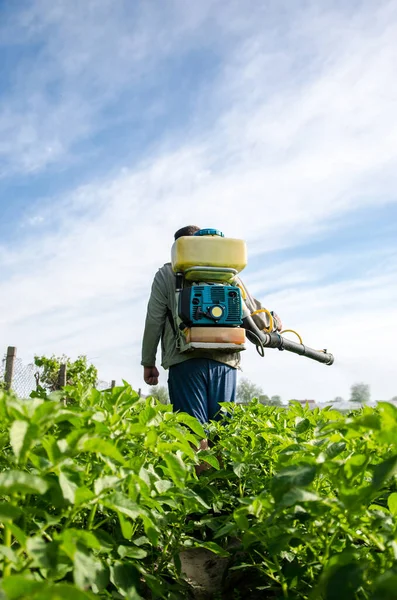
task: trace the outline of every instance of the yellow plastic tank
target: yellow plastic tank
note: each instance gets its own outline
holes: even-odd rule
[[[207,280],[207,279],[228,281],[237,273],[243,270],[247,264],[247,253],[245,241],[239,239],[205,235],[207,236],[185,236],[181,237],[174,242],[171,251],[171,257],[172,267],[174,272],[183,272],[186,279],[195,280]],[[222,271],[222,269],[230,269],[232,272]]]

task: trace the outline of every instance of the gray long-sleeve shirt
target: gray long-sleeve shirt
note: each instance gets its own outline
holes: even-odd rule
[[[238,369],[240,362],[240,352],[227,353],[214,350],[209,351],[203,350],[197,350],[182,353],[177,349],[174,330],[167,315],[168,310],[172,315],[176,314],[175,274],[172,270],[171,263],[166,263],[155,275],[148,304],[142,346],[142,356],[141,365],[146,366],[154,366],[156,362],[156,357],[158,345],[161,340],[162,359],[161,363],[164,369],[168,368],[191,358],[210,358]],[[245,303],[251,312],[261,308],[261,303],[253,298],[240,280],[238,282],[245,292],[246,296]],[[261,313],[254,318],[262,328],[269,325],[269,319],[265,313]]]

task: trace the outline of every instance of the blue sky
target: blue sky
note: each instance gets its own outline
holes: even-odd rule
[[[5,345],[18,345],[19,355],[29,362],[34,353],[87,354],[99,368],[103,379],[123,378],[141,386],[139,348],[149,288],[156,268],[168,260],[174,230],[188,223],[220,228],[227,235],[246,238],[250,262],[243,278],[265,305],[277,310],[288,327],[299,330],[308,345],[331,348],[338,360],[332,369],[269,351],[261,362],[252,348],[245,353],[242,372],[270,394],[325,400],[338,395],[348,397],[351,383],[368,382],[376,399],[396,396],[394,338],[397,322],[397,196],[397,122],[396,111],[397,7],[393,1],[315,2],[202,0],[199,4],[173,0],[157,3],[102,0],[40,0],[9,3],[0,1],[0,313],[0,333]],[[367,336],[376,330],[376,342]]]

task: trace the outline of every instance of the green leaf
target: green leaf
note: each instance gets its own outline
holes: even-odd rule
[[[24,532],[16,525],[15,524],[10,522],[11,523],[7,523],[7,526],[18,542],[22,548],[26,548],[27,539],[28,539]]]
[[[395,516],[397,516],[397,493],[395,492],[389,495],[387,503],[388,503],[388,507],[391,513]]]
[[[158,438],[158,434],[156,430],[154,429],[150,429],[147,434],[145,440],[145,446],[150,447],[156,446],[155,445],[156,443]]]
[[[56,566],[57,560],[57,544],[53,542],[47,542],[38,536],[28,538],[26,545],[27,552],[33,561],[31,566],[41,568],[50,569]]]
[[[7,596],[7,600],[20,600],[28,598],[29,600],[35,596],[37,592],[42,591],[47,587],[47,583],[42,581],[36,581],[25,575],[12,575],[3,579],[1,585]]]
[[[109,573],[107,567],[98,559],[91,554],[77,550],[74,555],[74,568],[73,572],[75,584],[80,588],[85,589],[89,586],[95,585],[99,591],[105,589],[108,584],[109,578]]]
[[[8,561],[14,563],[15,565],[18,561],[18,558],[15,552],[9,547],[4,545],[0,545],[0,556],[5,557]]]
[[[139,584],[139,573],[132,563],[124,563],[116,561],[110,568],[110,579],[120,594],[127,595],[128,599],[135,600],[140,600],[141,598],[137,591]]]
[[[18,492],[22,494],[44,494],[48,489],[48,483],[41,477],[20,471],[12,470],[0,473],[0,493],[8,495]]]
[[[166,594],[168,586],[158,575],[153,575],[147,572],[140,569],[143,574],[145,582],[148,586],[152,592],[152,597],[157,599],[158,598],[166,598]]]
[[[205,508],[206,510],[210,510],[210,505],[197,493],[193,489],[185,488],[179,492],[178,497],[180,496],[192,502],[185,502],[185,508],[191,512],[202,511],[201,507]]]
[[[347,459],[344,465],[344,470],[348,479],[353,479],[359,475],[364,476],[368,461],[369,457],[364,454],[355,454],[348,459]]]
[[[236,523],[234,522],[227,522],[218,530],[216,532],[214,536],[214,539],[216,539],[230,535],[230,534],[235,535],[237,531]]]
[[[145,536],[141,536],[139,537],[132,540],[132,541],[135,545],[139,547],[146,544],[149,544],[149,541],[147,537]]]
[[[37,406],[32,416],[31,421],[33,423],[42,425],[46,423],[53,424],[61,408],[60,401],[44,401],[39,405]]]
[[[177,438],[175,439],[180,443],[174,443],[174,446],[181,450],[185,454],[195,461],[196,451],[191,445],[187,439],[194,437],[196,449],[199,445],[199,441],[190,433],[178,429],[174,427],[168,427],[167,432],[168,436]],[[161,443],[157,446],[159,447]]]
[[[11,426],[10,431],[10,443],[14,453],[19,461],[19,455],[24,443],[25,436],[29,428],[29,424],[27,421],[15,420]]]
[[[375,467],[373,471],[372,486],[373,488],[378,489],[383,486],[385,482],[397,472],[397,455],[394,455],[377,465]]]
[[[63,530],[58,536],[58,538],[61,543],[63,551],[68,555],[71,560],[73,560],[75,555],[76,550],[82,546],[86,547],[88,549],[100,550],[101,545],[95,534],[89,531],[76,529],[77,528],[69,528]]]
[[[56,464],[62,455],[56,439],[55,437],[47,435],[45,439],[42,440],[42,445],[46,452],[49,460],[54,464]]]
[[[95,497],[95,495],[91,490],[84,486],[79,486],[76,491],[75,493],[75,497],[74,504],[77,506],[88,503]]]
[[[291,506],[303,502],[311,502],[320,501],[321,499],[318,495],[301,488],[293,488],[282,496],[281,500],[278,504],[278,506],[285,507]]]
[[[98,437],[92,437],[90,438],[84,438],[80,441],[78,445],[78,449],[82,452],[90,452],[104,455],[120,463],[124,464],[125,460],[120,452],[112,443],[102,439]]]
[[[355,419],[350,425],[351,428],[357,430],[363,428],[376,430],[380,430],[381,424],[379,416],[374,412],[372,412]]]
[[[180,457],[180,456],[169,453],[165,453],[164,458],[170,475],[175,484],[179,487],[183,487],[185,479],[186,473],[186,466]]]
[[[383,513],[383,514],[388,516],[390,515],[390,511],[385,507],[381,505],[377,504],[371,504],[368,508],[369,511],[375,511]]]
[[[160,480],[154,482],[154,486],[159,494],[161,494],[166,493],[169,489],[173,487],[173,483],[168,480],[164,480],[160,479]]]
[[[117,549],[118,554],[122,558],[129,557],[127,558],[140,559],[144,558],[147,556],[147,552],[143,549],[135,546],[126,546],[120,545]]]
[[[185,413],[177,413],[176,418],[178,422],[188,426],[194,433],[200,437],[200,439],[205,439],[207,436],[202,426],[198,420],[194,417]]]
[[[117,512],[118,516],[121,530],[123,536],[126,540],[130,540],[133,534],[134,528],[133,529],[133,525],[121,512]]]
[[[219,462],[215,455],[210,451],[208,450],[201,450],[197,453],[197,457],[201,460],[205,462],[217,470],[221,469],[220,468]]]
[[[390,570],[385,573],[381,574],[375,581],[373,594],[371,596],[371,600],[396,600],[397,580],[397,574]]]
[[[339,455],[341,453],[346,449],[346,442],[340,441],[341,442],[336,442],[332,443],[326,448],[325,452],[327,456],[328,457],[332,459]]]
[[[296,433],[300,435],[301,434],[306,432],[311,426],[309,419],[305,418],[301,419],[297,417],[297,423],[295,429]]]
[[[128,430],[129,434],[131,434],[135,436],[138,436],[142,434],[146,434],[147,430],[147,427],[143,424],[140,423],[130,424]]]
[[[68,501],[69,503],[74,504],[75,500],[76,491],[79,487],[77,483],[75,483],[72,479],[67,476],[68,475],[61,470],[59,477],[59,482],[62,492],[64,499]]]
[[[113,489],[122,481],[119,477],[113,476],[105,476],[99,478],[95,480],[94,485],[94,490],[96,495],[98,495],[103,491],[109,489]]]
[[[233,471],[237,476],[237,477],[241,478],[248,469],[248,467],[246,463],[242,462],[233,462]]]
[[[113,494],[108,496],[102,500],[103,505],[117,512],[119,512],[133,519],[137,519],[138,517],[146,515],[147,511],[138,504],[129,499],[129,498],[120,492],[116,492]]]
[[[33,424],[29,424],[27,421],[17,420],[11,425],[10,432],[10,443],[18,462],[21,463],[25,462],[28,453],[34,443],[38,440],[39,434],[39,430],[37,426]]]
[[[313,596],[324,598],[324,600],[352,600],[355,596],[363,581],[364,565],[363,566],[351,552],[347,551],[340,554],[332,556],[322,574],[320,580],[320,588],[324,594]]]
[[[279,501],[284,494],[290,489],[294,487],[304,487],[310,485],[314,479],[317,471],[317,465],[299,464],[301,465],[294,465],[282,470],[273,477],[271,484],[272,493],[276,501]]]
[[[5,501],[0,501],[0,520],[1,522],[13,520],[17,519],[22,513],[21,509]]]
[[[60,584],[55,584],[44,581],[36,581],[28,578],[27,576],[16,575],[8,578],[4,581],[3,587],[7,594],[7,600],[94,600],[98,597],[89,592],[80,590],[73,585],[64,583]],[[19,577],[19,581],[14,581]]]
[[[236,523],[240,530],[244,531],[244,530],[248,531],[250,528],[249,522],[247,517],[245,508],[239,508],[241,509],[236,509],[233,514],[234,519]]]
[[[49,585],[48,590],[44,590],[39,592],[34,596],[32,600],[94,600],[98,598],[98,594],[93,594],[87,591],[83,591],[72,585],[64,583],[61,584]]]
[[[146,535],[150,542],[152,546],[157,547],[159,543],[159,531],[156,527],[152,520],[147,517],[143,517],[144,530]]]
[[[147,406],[146,408],[140,411],[139,416],[139,421],[141,425],[149,426],[153,424],[153,420],[155,420],[158,415],[157,411],[152,407],[151,406]]]
[[[202,541],[194,543],[194,547],[204,548],[208,550],[209,550],[215,554],[222,557],[229,557],[230,553],[214,542],[200,542]]]

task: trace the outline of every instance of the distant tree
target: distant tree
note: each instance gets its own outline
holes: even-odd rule
[[[265,395],[261,394],[258,398],[261,404],[266,405],[270,405],[270,399],[268,395]]]
[[[269,396],[265,395],[261,395],[259,398],[260,402],[265,405],[270,406],[282,406],[281,396],[275,395],[269,398]]]
[[[150,395],[151,396],[155,397],[160,403],[165,404],[169,404],[170,402],[169,397],[168,390],[165,386],[161,386],[157,385],[158,386],[154,386],[150,387],[149,391]]]
[[[339,403],[344,401],[344,399],[342,397],[338,396],[336,397],[332,400],[332,403]]]
[[[394,396],[391,400],[391,402],[397,403],[397,396]]]
[[[350,401],[359,403],[364,404],[368,403],[370,399],[370,386],[366,384],[362,383],[357,383],[351,386],[351,394]]]
[[[58,389],[58,377],[61,364],[66,364],[66,385],[75,385],[79,382],[86,386],[95,386],[97,381],[97,370],[95,366],[87,364],[87,357],[83,355],[78,356],[75,362],[65,355],[57,357],[34,356],[34,363],[40,370],[35,374],[37,390],[41,387],[50,392],[54,391]]]
[[[270,399],[271,405],[276,406],[282,406],[282,401],[281,396],[277,395],[273,395]]]
[[[254,398],[259,398],[263,393],[262,388],[253,383],[247,378],[242,378],[237,387],[237,401],[241,403],[247,404]]]

